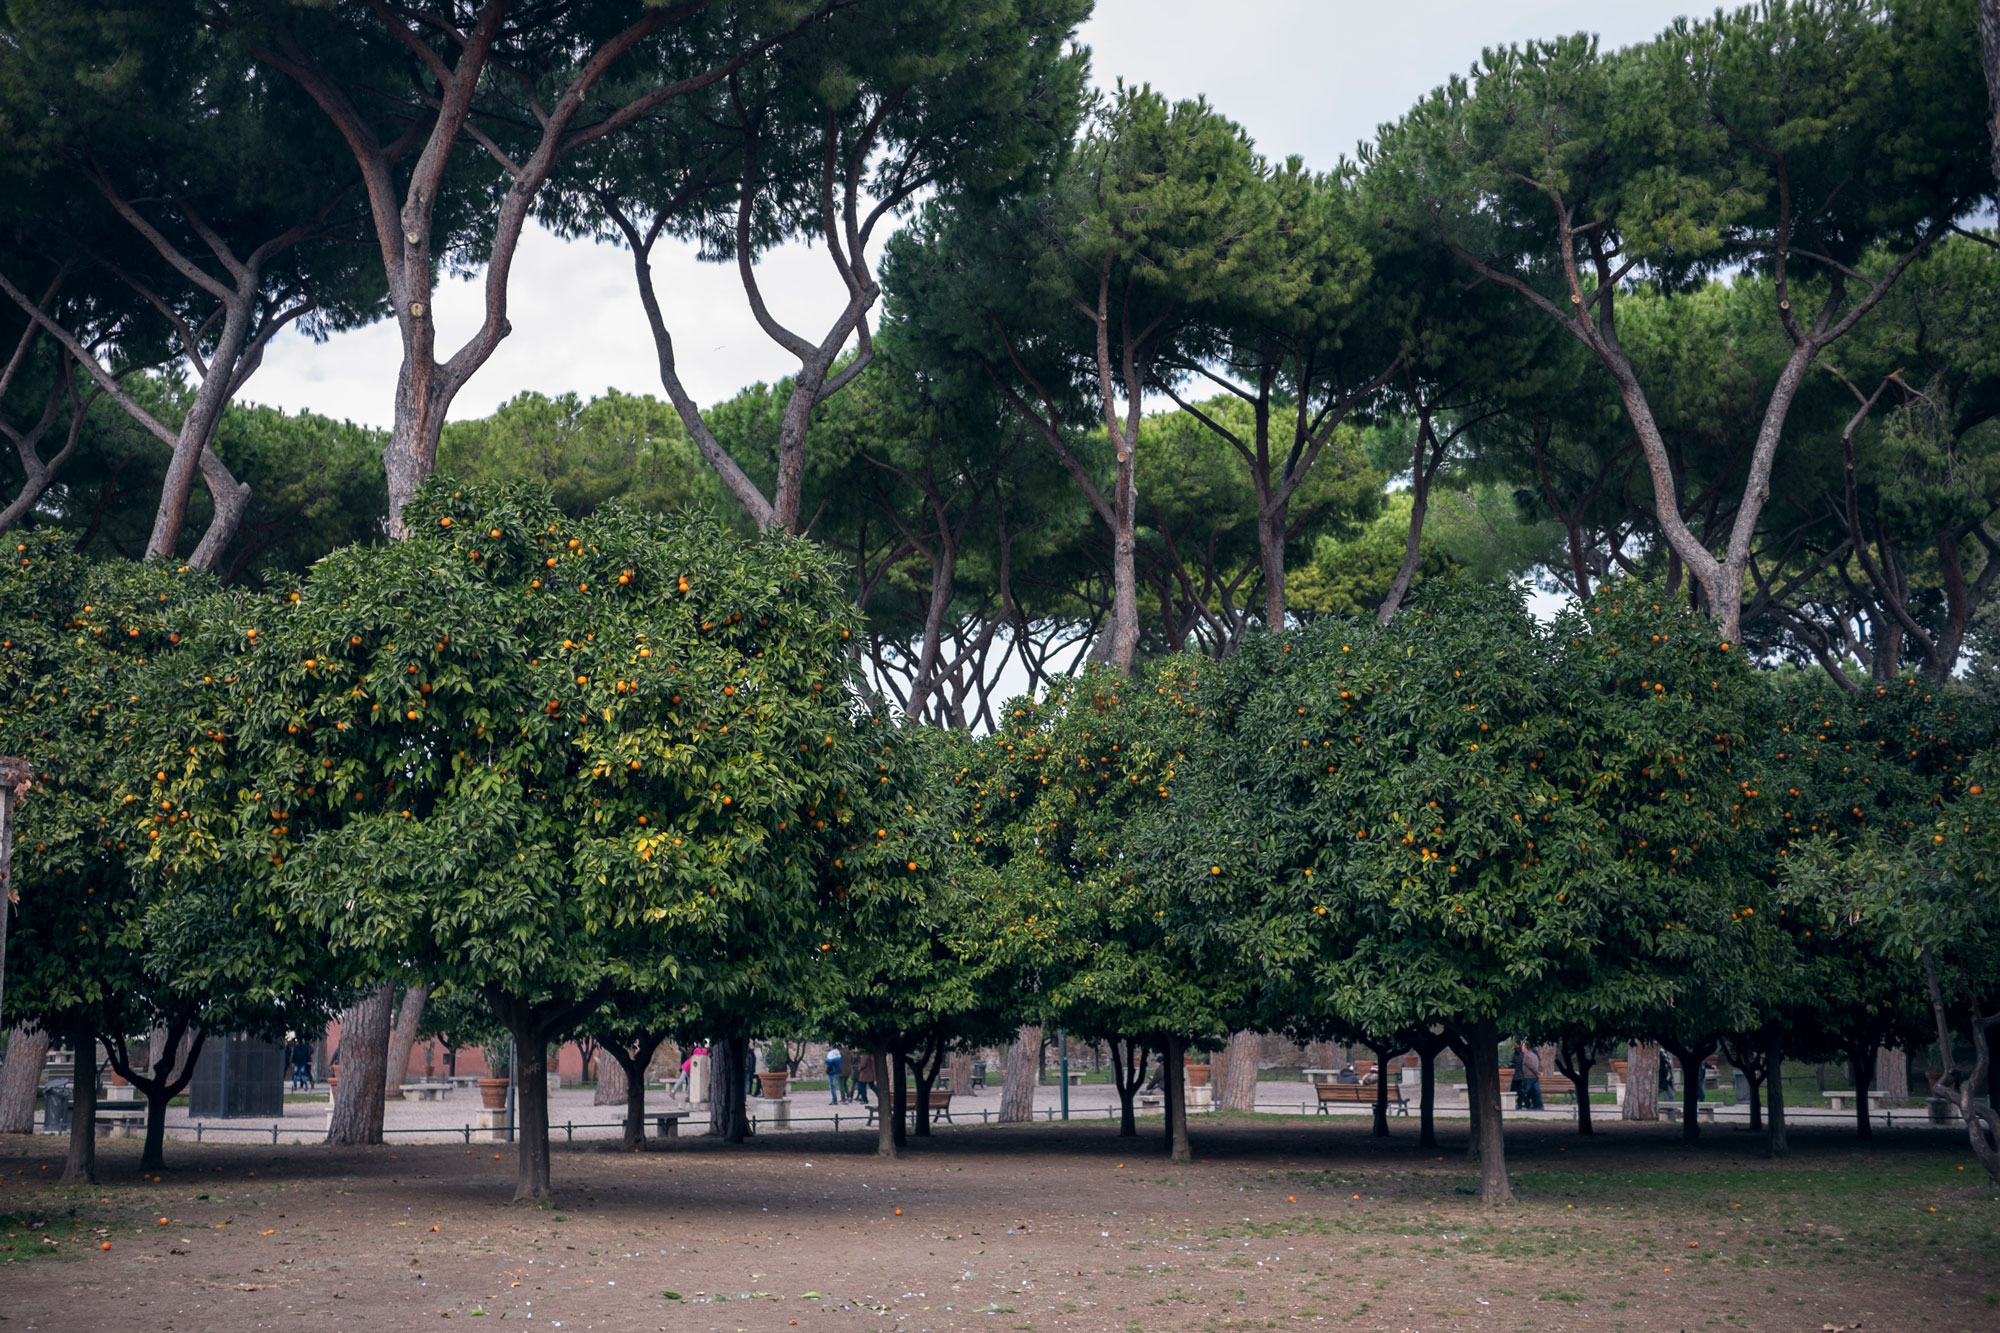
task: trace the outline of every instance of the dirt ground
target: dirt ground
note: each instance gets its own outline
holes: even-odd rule
[[[1850,1131],[1801,1130],[1787,1161],[1769,1162],[1751,1135],[1714,1128],[1690,1151],[1671,1129],[1612,1124],[1592,1140],[1553,1124],[1510,1126],[1510,1163],[1520,1204],[1491,1213],[1475,1204],[1462,1124],[1445,1126],[1441,1149],[1420,1151],[1407,1121],[1384,1143],[1362,1123],[1216,1115],[1195,1122],[1196,1164],[1176,1169],[1160,1158],[1156,1131],[1135,1142],[1100,1124],[946,1128],[893,1163],[874,1158],[860,1135],[794,1134],[732,1148],[694,1137],[636,1156],[596,1146],[556,1147],[554,1207],[511,1206],[512,1150],[433,1145],[360,1150],[173,1144],[159,1179],[139,1175],[136,1143],[103,1144],[98,1189],[61,1190],[56,1140],[0,1141],[0,1321],[6,1330],[239,1330],[328,1324],[385,1330],[482,1317],[570,1330],[971,1329],[1123,1330],[1333,1327],[1373,1330],[1517,1329],[2000,1330],[2000,1202],[1956,1135],[1902,1130],[1858,1146]]]

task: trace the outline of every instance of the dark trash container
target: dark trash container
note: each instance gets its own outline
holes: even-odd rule
[[[43,1093],[43,1132],[50,1134],[66,1134],[70,1132],[72,1117],[72,1086],[64,1080],[49,1084]]]
[[[986,1085],[987,1066],[984,1060],[974,1060],[972,1070],[971,1087],[977,1089],[983,1089]]]

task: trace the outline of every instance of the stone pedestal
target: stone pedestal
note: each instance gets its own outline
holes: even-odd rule
[[[767,1127],[781,1129],[788,1128],[790,1121],[791,1101],[790,1097],[773,1099],[761,1097],[751,1097],[748,1102],[749,1115],[754,1118],[759,1128]]]
[[[1184,1089],[1186,1110],[1191,1113],[1213,1110],[1214,1089],[1209,1085],[1189,1086]]]
[[[473,1139],[482,1142],[504,1142],[506,1137],[506,1108],[490,1108],[480,1107],[475,1112]]]

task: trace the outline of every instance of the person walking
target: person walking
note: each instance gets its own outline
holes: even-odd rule
[[[691,1071],[694,1059],[706,1057],[709,1053],[705,1044],[698,1044],[691,1048],[681,1063],[680,1076],[668,1090],[669,1097],[676,1096],[686,1100],[691,1098]]]
[[[1518,1071],[1516,1083],[1519,1094],[1517,1101],[1517,1109],[1545,1110],[1540,1081],[1542,1065],[1538,1052],[1523,1042],[1517,1050]]]
[[[867,1105],[869,1091],[877,1091],[877,1075],[875,1058],[872,1051],[864,1051],[857,1057],[854,1073],[855,1101],[862,1105]]]
[[[838,1105],[844,1100],[842,1093],[842,1053],[837,1045],[829,1045],[825,1057],[825,1064],[831,1104]]]
[[[301,1037],[294,1042],[291,1052],[291,1061],[293,1069],[293,1091],[308,1091],[312,1089],[314,1082],[311,1071],[312,1047]]]

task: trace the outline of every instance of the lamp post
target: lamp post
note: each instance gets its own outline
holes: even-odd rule
[[[1058,1035],[1060,1053],[1059,1064],[1061,1118],[1066,1121],[1070,1118],[1069,1113],[1069,1095],[1068,1060],[1066,1030],[1059,1026]]]

